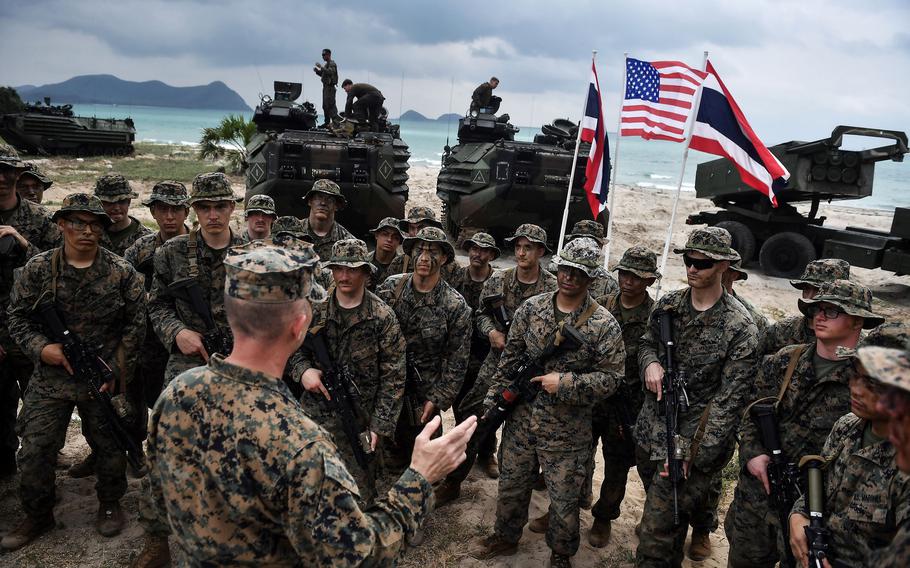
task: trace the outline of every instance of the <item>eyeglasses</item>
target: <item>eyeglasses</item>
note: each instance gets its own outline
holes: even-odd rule
[[[697,270],[706,270],[712,268],[719,261],[712,259],[697,259],[684,254],[683,257],[683,261],[686,267],[693,267]]]
[[[831,306],[811,305],[807,310],[807,316],[814,318],[820,313],[824,315],[826,319],[832,320],[838,318],[841,314],[845,313],[844,311],[835,306]]]
[[[105,226],[99,222],[86,222],[76,219],[66,219],[66,223],[75,231],[83,231],[87,228],[94,233],[101,233]]]

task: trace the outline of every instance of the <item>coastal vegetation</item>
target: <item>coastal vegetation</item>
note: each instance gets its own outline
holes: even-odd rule
[[[246,149],[256,132],[256,126],[251,119],[248,119],[241,115],[230,114],[222,119],[217,126],[204,128],[199,144],[198,157],[202,159],[217,160],[223,160],[229,173],[244,173],[247,166],[247,154]]]

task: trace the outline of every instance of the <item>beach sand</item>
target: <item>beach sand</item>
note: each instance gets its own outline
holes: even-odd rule
[[[92,526],[97,507],[93,478],[75,480],[68,477],[65,470],[89,452],[74,419],[58,462],[57,491],[61,499],[56,508],[57,529],[17,552],[0,556],[0,564],[12,566],[126,566],[142,546],[142,530],[136,520],[139,480],[130,479],[128,491],[122,503],[130,520],[122,535],[109,539],[99,536]],[[477,562],[465,555],[471,539],[490,533],[495,517],[497,483],[474,471],[463,486],[462,499],[433,513],[426,528],[427,539],[421,547],[408,552],[401,565],[409,567],[464,566],[546,566],[550,555],[543,536],[526,530],[517,554],[499,561]],[[673,193],[619,186],[615,205],[616,219],[610,253],[613,265],[626,248],[637,243],[661,252],[672,207]],[[592,520],[589,511],[581,511],[581,545],[573,565],[580,567],[633,566],[637,539],[633,531],[639,520],[646,494],[634,468],[630,473],[621,517],[613,523],[612,540],[606,548],[596,550],[586,543]],[[765,277],[757,266],[749,267],[750,278],[736,288],[773,321],[796,312],[796,301],[800,293],[785,280]],[[891,318],[907,320],[910,315],[910,277],[898,277],[880,270],[853,269],[853,278],[872,289],[876,297],[875,309]],[[893,215],[881,211],[824,206],[822,211],[831,226],[840,227],[851,225],[888,231]],[[419,167],[410,169],[410,205],[428,205],[440,212],[441,205],[435,194],[436,168]],[[21,517],[16,478],[0,482],[0,534],[11,529]],[[707,561],[696,563],[686,560],[685,566],[725,567],[728,547],[721,524],[732,495],[733,483],[728,484],[720,509],[721,528],[711,536],[715,552]],[[685,226],[686,215],[712,207],[710,202],[696,199],[692,193],[683,193],[674,229],[673,246],[682,246],[691,227]],[[664,272],[663,289],[667,290],[685,287],[685,272],[679,257],[671,255]],[[58,205],[64,195],[74,191],[92,191],[88,182],[55,185],[44,199]],[[73,165],[70,159],[41,160],[52,178]],[[530,508],[530,519],[546,511],[548,500],[544,493],[534,492]],[[144,221],[152,220],[146,209],[136,202],[133,215]],[[153,182],[133,182],[143,198],[150,193]],[[603,475],[600,456],[595,477],[595,495]],[[242,192],[243,179],[234,177],[235,191]],[[451,411],[446,413],[447,425],[452,425]]]

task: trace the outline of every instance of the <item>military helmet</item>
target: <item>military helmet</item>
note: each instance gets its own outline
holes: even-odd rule
[[[20,158],[17,151],[10,144],[0,143],[0,166],[18,169],[25,169],[26,165]]]
[[[732,237],[727,230],[719,227],[696,228],[689,236],[686,245],[682,248],[673,249],[675,254],[683,254],[687,252],[699,252],[711,259],[733,261],[740,259],[740,255],[732,246]]]
[[[350,239],[343,239],[335,242],[332,248],[332,258],[323,264],[330,269],[333,266],[343,266],[353,268],[368,267],[371,274],[375,274],[378,268],[371,263],[371,256],[365,242],[359,239],[354,238]]]
[[[501,255],[501,250],[497,247],[495,239],[493,236],[485,232],[477,232],[469,238],[464,240],[462,245],[462,249],[468,252],[473,245],[480,248],[490,249],[494,251],[494,260]]]
[[[542,245],[545,249],[545,251],[551,253],[552,251],[547,244],[547,235],[545,230],[538,225],[527,223],[519,226],[512,237],[505,238],[504,241],[507,244],[512,245],[514,241],[522,237],[523,237],[534,243]]]
[[[840,259],[820,259],[811,262],[807,265],[803,273],[799,279],[790,281],[791,285],[798,289],[804,289],[809,286],[817,288],[824,282],[830,282],[839,279],[844,280],[849,279],[850,273],[850,265],[847,261]]]
[[[263,303],[286,303],[305,298],[315,301],[322,301],[325,297],[325,290],[314,280],[314,272],[317,268],[318,257],[312,247],[302,243],[298,246],[284,246],[280,247],[260,242],[254,242],[249,244],[230,248],[224,262],[226,274],[225,281],[225,292],[228,296],[247,301]]]
[[[192,205],[200,201],[228,201],[239,202],[243,198],[234,194],[230,181],[224,173],[218,172],[198,174],[193,180],[189,198],[188,204]]]
[[[187,203],[189,198],[187,190],[184,184],[180,182],[171,180],[167,180],[156,183],[150,196],[142,201],[143,205],[151,207],[155,202],[159,202],[176,207],[188,207]]]
[[[436,214],[430,207],[422,206],[415,206],[409,209],[407,216],[403,221],[410,224],[422,223],[443,229],[441,222],[437,219]]]
[[[319,179],[314,182],[311,188],[303,197],[304,202],[307,202],[311,194],[316,193],[320,193],[328,195],[335,198],[339,209],[344,208],[347,204],[347,200],[341,192],[341,189],[339,185],[333,181],[326,179]]]
[[[614,266],[613,271],[623,270],[634,274],[641,278],[660,278],[661,276],[657,269],[657,255],[653,252],[642,246],[633,246],[626,250],[618,264]]]
[[[595,240],[602,246],[608,241],[605,236],[605,232],[602,224],[593,220],[581,220],[574,224],[571,232],[565,238],[565,244],[581,236],[586,236]]]
[[[26,176],[26,175],[31,176],[38,180],[44,187],[43,189],[46,190],[54,183],[41,169],[36,163],[30,162],[23,162],[26,169],[20,174],[20,178]]]
[[[94,195],[100,200],[104,202],[116,202],[127,199],[133,199],[138,198],[138,194],[132,188],[128,180],[123,175],[116,173],[106,173],[97,179],[94,186]]]
[[[557,267],[564,266],[572,267],[582,271],[591,278],[601,278],[607,275],[603,265],[602,247],[596,240],[590,237],[579,237],[574,239],[565,246],[554,260]]]
[[[447,255],[447,260],[442,264],[444,265],[453,261],[455,257],[455,251],[453,246],[448,241],[445,233],[442,229],[432,226],[425,227],[418,232],[416,236],[405,238],[402,246],[405,253],[411,257],[413,248],[417,242],[438,243]]]
[[[55,221],[62,217],[66,217],[68,213],[75,212],[83,212],[95,215],[106,227],[112,225],[112,220],[104,210],[101,201],[97,196],[85,193],[72,193],[63,198],[61,207],[53,213],[52,220]]]
[[[244,214],[247,218],[251,212],[259,212],[277,219],[278,215],[275,211],[275,203],[272,197],[262,194],[257,194],[252,196],[248,199]]]
[[[872,293],[868,288],[858,283],[848,280],[833,280],[835,281],[822,283],[817,295],[811,299],[798,299],[798,306],[801,312],[807,316],[810,306],[821,303],[828,303],[836,306],[849,315],[860,317],[864,319],[863,328],[870,329],[875,327],[884,322],[884,317],[872,312]]]
[[[374,234],[384,229],[389,228],[394,229],[401,239],[403,240],[405,236],[402,232],[401,229],[399,220],[393,217],[386,217],[381,220],[377,226],[369,231],[369,232]]]

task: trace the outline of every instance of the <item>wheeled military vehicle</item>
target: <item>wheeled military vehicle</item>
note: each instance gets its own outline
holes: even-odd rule
[[[810,142],[790,141],[768,148],[791,173],[786,186],[776,192],[779,207],[772,207],[767,197],[741,182],[737,169],[725,158],[698,164],[695,183],[697,197],[710,199],[721,210],[692,214],[686,223],[723,227],[733,235],[733,245],[746,263],[757,258],[766,274],[774,276],[797,277],[810,261],[820,258],[840,258],[862,268],[881,268],[901,275],[910,273],[910,208],[896,207],[892,228],[888,233],[858,227],[832,228],[823,226],[826,218],[817,214],[821,201],[860,199],[872,195],[875,163],[884,160],[902,161],[908,150],[908,136],[903,132],[844,126],[837,126],[830,137]],[[844,135],[853,135],[892,139],[894,144],[859,151],[841,150]],[[808,211],[800,212],[796,204],[808,204]]]
[[[521,223],[536,223],[544,228],[553,244],[557,243],[568,188],[578,127],[570,120],[560,119],[544,126],[531,142],[514,140],[519,129],[511,124],[508,113],[498,116],[480,108],[459,119],[458,144],[444,149],[441,169],[437,179],[437,195],[443,202],[446,229],[453,238],[459,240],[481,228],[500,239],[509,236]],[[569,228],[578,220],[590,218],[591,213],[583,191],[588,144],[582,144],[577,161],[570,206]]]
[[[400,218],[404,216],[404,205],[408,195],[408,147],[401,139],[397,125],[390,125],[384,116],[371,132],[351,121],[335,130],[317,128],[317,114],[314,104],[307,102],[300,104],[295,102],[302,92],[302,84],[276,81],[274,85],[275,97],[264,96],[255,110],[253,119],[258,131],[247,147],[246,198],[256,194],[265,194],[274,198],[279,215],[307,216],[309,210],[302,198],[317,179],[329,179],[339,184],[348,202],[347,208],[339,212],[336,219],[356,236],[362,237],[383,218],[389,216]]]
[[[66,154],[80,156],[103,155],[127,155],[132,153],[136,132],[132,118],[121,119],[73,116],[72,105],[52,105],[49,98],[45,98],[43,103],[27,103],[22,111],[0,116],[0,136],[20,151],[32,154]]]

